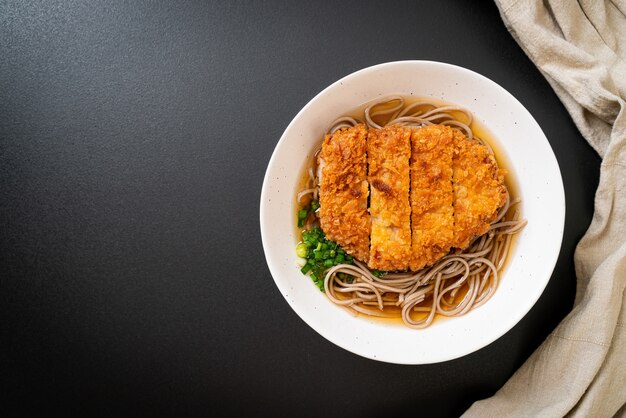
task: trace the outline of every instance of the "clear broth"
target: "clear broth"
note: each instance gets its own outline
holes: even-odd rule
[[[510,161],[499,142],[486,126],[478,121],[474,117],[470,126],[474,136],[478,137],[491,147],[499,167],[506,170],[505,183],[508,189],[511,200],[521,197],[517,180],[515,174],[511,169]],[[382,317],[358,313],[357,316],[365,319],[383,323],[404,326],[401,314],[401,309],[396,307],[386,307],[384,312],[396,314],[392,317]],[[300,205],[297,199],[297,193],[304,189],[309,178],[308,173],[309,168],[317,166],[313,155],[309,155],[309,163],[304,165],[298,184],[298,188],[294,196],[295,207],[300,209]],[[405,101],[405,107],[420,101],[427,101],[439,106],[455,106],[455,104],[430,97],[410,96],[402,96]],[[518,234],[514,234],[511,238],[510,247],[500,274],[504,278],[504,273],[515,249]],[[359,120],[363,120],[364,111],[370,102],[366,102],[352,111],[343,114]],[[468,286],[462,286],[455,297],[454,302],[462,301],[468,290]],[[436,313],[433,322],[448,318],[447,316]],[[432,302],[432,298],[428,298],[418,306],[428,306]],[[301,239],[303,231],[296,226],[296,236]],[[413,317],[418,320],[427,314],[414,313]],[[297,225],[297,209],[293,214],[293,225]],[[385,117],[379,119],[373,118],[376,123],[386,123]],[[516,205],[523,215],[523,200]],[[320,147],[324,137],[324,132],[320,136]],[[449,112],[453,114],[464,115],[459,112]]]

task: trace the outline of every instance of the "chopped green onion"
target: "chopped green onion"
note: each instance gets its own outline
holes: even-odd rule
[[[298,218],[301,219],[305,219],[307,217],[308,213],[309,212],[305,209],[301,209],[303,210],[299,210],[298,214]]]
[[[352,264],[353,260],[351,256],[347,255],[343,249],[334,242],[326,239],[324,232],[318,227],[314,227],[310,229],[302,232],[302,241],[296,248],[296,254],[300,257],[305,259],[306,263],[301,269],[302,273],[310,276],[314,284],[324,293],[324,278],[329,268],[335,265],[345,263]],[[347,279],[352,282],[352,277],[343,273],[338,273],[338,277],[343,280]]]
[[[308,249],[307,245],[303,243],[300,243],[296,248],[296,253],[298,257],[302,258],[306,258]]]

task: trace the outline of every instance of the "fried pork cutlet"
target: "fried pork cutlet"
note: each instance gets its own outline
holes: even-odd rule
[[[507,190],[504,184],[505,170],[499,169],[494,157],[486,146],[447,126],[434,125],[416,129],[395,126],[368,130],[361,124],[351,128],[344,128],[325,138],[319,160],[321,170],[320,185],[320,224],[329,239],[335,241],[350,254],[373,269],[389,271],[409,269],[415,271],[431,265],[454,249],[466,249],[473,238],[487,232],[507,198]]]
[[[369,169],[368,178],[371,189],[370,206],[371,226],[369,267],[381,270],[403,270],[408,268],[411,257],[411,233],[410,218],[411,210],[409,202],[409,162],[411,150],[411,130],[405,129],[395,126],[378,129],[373,129],[369,131],[367,148]]]
[[[331,135],[327,135],[323,143],[319,161],[321,169],[320,190],[320,224],[328,239],[335,241],[349,254],[360,260],[369,260],[370,217],[368,213],[367,152],[367,129],[361,124],[354,127],[340,130]]]
[[[495,159],[486,146],[475,140],[470,140],[460,132],[454,130],[454,144],[457,151],[453,159],[454,222],[454,232],[453,247],[463,249],[467,247],[473,238],[482,235],[488,231],[491,223],[496,219],[499,208],[505,204],[507,196],[507,190],[504,183],[505,170],[499,169]]]
[[[412,254],[410,262],[410,269],[415,271],[432,264],[450,251],[454,236],[454,219],[452,178],[453,174],[453,156],[455,149],[453,142],[453,131],[450,127],[441,125],[434,125],[413,130],[411,138],[411,193],[410,191],[412,234]]]

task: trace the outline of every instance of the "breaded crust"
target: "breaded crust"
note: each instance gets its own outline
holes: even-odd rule
[[[319,161],[321,168],[320,193],[320,223],[328,239],[335,241],[349,254],[360,260],[369,260],[369,250],[370,220],[367,205],[368,200],[367,161],[366,155],[367,145],[367,129],[361,124],[354,127],[339,130],[332,135],[327,135],[322,145]]]
[[[453,246],[460,249],[466,248],[474,237],[482,235],[488,231],[490,224],[497,216],[498,209],[505,204],[507,196],[507,190],[504,183],[505,170],[499,168],[494,157],[489,151],[487,147],[474,140],[470,140],[460,132],[454,130],[454,144],[457,151],[453,160],[454,219],[454,239]]]
[[[410,144],[411,130],[391,126],[379,130],[373,129],[369,131],[368,140],[368,178],[371,189],[370,204],[371,226],[369,267],[386,271],[407,269],[409,264],[411,249],[411,237],[409,191],[409,174]]]
[[[415,271],[433,263],[448,253],[453,242],[454,232],[454,214],[453,207],[452,162],[455,149],[453,142],[453,131],[450,127],[441,125],[433,125],[413,130],[411,138],[411,189],[410,196],[412,213],[411,217],[412,229],[412,255],[410,263],[410,269]]]
[[[388,271],[409,269],[415,271],[431,265],[454,249],[466,249],[474,237],[485,234],[506,200],[507,190],[504,182],[505,170],[499,168],[494,157],[486,146],[447,126],[436,125],[415,129],[394,126],[368,130],[361,124],[355,127],[343,129],[325,137],[319,159],[321,171],[320,184],[320,224],[329,239],[335,241],[347,252],[373,269]]]

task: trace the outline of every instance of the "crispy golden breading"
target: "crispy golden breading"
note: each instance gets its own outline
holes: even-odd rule
[[[488,148],[475,140],[471,141],[460,132],[454,130],[454,142],[457,152],[453,160],[454,217],[454,247],[462,249],[466,248],[474,237],[482,235],[488,231],[491,222],[496,218],[498,210],[506,202],[507,192],[504,182],[505,170],[499,168],[493,155],[489,152]]]
[[[351,128],[341,129],[332,135],[327,135],[323,143],[319,161],[321,166],[320,195],[320,223],[328,239],[335,241],[348,253],[360,260],[369,260],[369,250],[370,220],[367,207],[368,195],[366,149],[367,151],[367,130],[363,124]]]
[[[411,130],[394,126],[390,126],[379,130],[373,129],[369,131],[368,140],[368,178],[371,188],[370,206],[371,226],[369,267],[386,271],[408,269],[411,251],[411,237],[409,191],[409,174],[410,144]]]
[[[488,147],[445,125],[433,125],[417,129],[394,126],[368,130],[361,124],[351,128],[345,128],[325,137],[319,159],[321,169],[320,188],[320,223],[328,239],[335,241],[347,252],[373,269],[389,271],[409,269],[415,271],[433,264],[454,249],[465,249],[474,237],[484,234],[506,200],[507,190],[504,184],[505,170],[499,168]]]
[[[453,211],[452,160],[455,149],[453,143],[453,131],[450,127],[441,125],[434,125],[413,130],[411,141],[412,146],[411,161],[411,191],[412,255],[410,263],[410,269],[415,271],[432,264],[439,259],[449,253],[454,237],[454,215]]]

